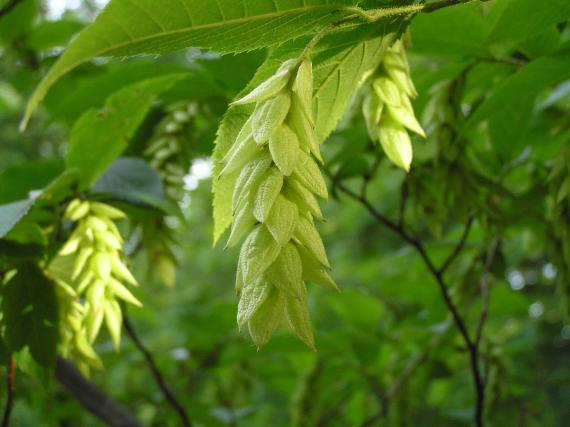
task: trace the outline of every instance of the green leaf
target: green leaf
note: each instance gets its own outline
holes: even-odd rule
[[[420,14],[413,21],[411,25],[411,31],[413,39],[413,52],[442,56],[482,56],[487,54],[486,40],[488,32],[486,19],[481,12],[481,5],[474,3],[440,10],[432,14]]]
[[[103,194],[109,197],[129,202],[135,204],[145,204],[160,208],[166,211],[172,210],[166,205],[164,198],[163,185],[158,173],[143,160],[139,158],[131,158],[125,157],[117,159],[92,187],[91,192],[97,194]]]
[[[3,293],[2,308],[4,316],[3,321],[5,328],[5,338],[9,349],[13,352],[21,350],[24,346],[28,346],[33,358],[41,365],[46,367],[53,366],[55,362],[58,337],[58,318],[57,301],[54,287],[35,264],[23,264],[18,269],[17,273],[6,285]]]
[[[101,110],[92,109],[83,114],[72,129],[66,162],[68,168],[77,168],[81,189],[86,189],[102,174],[113,160],[123,152],[158,95],[171,87],[178,81],[184,78],[184,74],[176,74],[142,81],[127,87],[108,98],[104,106]]]
[[[242,52],[281,43],[308,33],[316,32],[325,25],[353,13],[349,6],[357,2],[349,0],[307,0],[302,3],[296,0],[217,0],[213,3],[202,0],[166,0],[159,2],[152,0],[113,0],[91,25],[81,32],[50,71],[31,98],[26,115],[25,122],[52,85],[64,75],[79,65],[96,57],[164,53],[192,46],[211,49],[221,52]]]
[[[0,205],[0,238],[4,237],[29,211],[33,204],[34,204],[35,200],[30,199],[26,200],[23,200],[4,205]]]
[[[511,126],[510,132],[524,132],[528,123],[524,123],[529,114],[529,102],[533,101],[540,91],[570,78],[570,58],[566,55],[555,55],[557,56],[544,57],[533,61],[505,80],[479,107],[469,118],[464,127],[463,131],[468,130],[482,121],[492,117],[497,114],[502,118],[509,117],[509,122],[501,124],[501,126]],[[513,117],[517,119],[512,123]]]
[[[515,42],[529,38],[536,35],[549,27],[562,22],[570,18],[570,3],[566,0],[550,0],[546,1],[526,0],[509,0],[507,4],[492,30],[489,36],[489,40],[496,43]]]
[[[83,28],[84,24],[79,21],[67,19],[64,19],[59,21],[52,21],[42,22],[31,30],[28,35],[27,40],[28,46],[36,51],[44,51],[46,50],[64,46],[68,43],[72,36]]]
[[[30,191],[44,188],[63,171],[64,165],[62,161],[58,159],[42,159],[15,165],[4,170],[0,175],[0,203],[6,203],[24,199],[28,197]]]

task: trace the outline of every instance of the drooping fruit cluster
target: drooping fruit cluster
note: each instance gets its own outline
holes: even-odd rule
[[[158,173],[162,179],[166,194],[173,199],[178,200],[182,196],[184,185],[183,178],[188,172],[190,160],[186,154],[189,148],[192,124],[199,111],[198,105],[193,102],[180,102],[167,107],[165,117],[158,123],[152,139],[144,153],[150,164]]]
[[[68,206],[65,213],[65,218],[78,223],[70,237],[61,249],[56,260],[72,259],[72,267],[68,277],[57,277],[62,304],[60,308],[64,325],[63,340],[64,354],[96,366],[98,359],[91,346],[97,336],[104,320],[116,348],[119,346],[122,326],[122,313],[119,300],[138,306],[142,305],[131,293],[123,283],[137,285],[137,281],[122,261],[122,252],[123,240],[114,222],[125,217],[123,212],[106,204],[75,199]]]
[[[363,112],[370,138],[374,141],[379,141],[388,158],[399,167],[409,172],[412,160],[413,153],[409,130],[425,138],[425,133],[415,116],[411,102],[411,98],[417,97],[417,93],[410,75],[410,70],[402,41],[397,41],[385,54],[380,67],[372,81],[370,89],[366,95],[363,105]]]
[[[258,348],[265,344],[282,321],[310,348],[314,348],[314,339],[308,310],[306,280],[331,288],[338,289],[326,270],[330,267],[323,243],[314,223],[314,219],[323,220],[317,197],[327,198],[327,187],[317,162],[322,160],[319,144],[315,133],[312,111],[312,63],[306,59],[286,61],[276,73],[234,104],[256,103],[255,110],[243,126],[233,145],[223,160],[222,175],[241,170],[236,182],[232,200],[234,217],[227,247],[235,246],[244,236],[237,268],[236,287],[240,295],[238,310],[238,326],[247,324],[252,338]]]

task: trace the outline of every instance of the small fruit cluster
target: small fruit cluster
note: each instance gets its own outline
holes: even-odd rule
[[[399,167],[409,172],[413,155],[413,151],[408,129],[425,138],[425,133],[415,116],[411,102],[411,98],[417,97],[417,93],[411,78],[409,66],[402,41],[397,41],[385,54],[380,67],[371,84],[371,88],[366,95],[363,105],[363,112],[370,138],[374,141],[379,141],[388,158]]]
[[[58,253],[58,258],[72,258],[72,268],[68,278],[57,278],[63,303],[61,309],[65,311],[62,317],[68,321],[62,323],[66,329],[62,334],[64,338],[64,354],[80,356],[92,365],[97,365],[97,357],[91,346],[98,334],[104,320],[116,348],[120,345],[122,322],[121,300],[136,306],[143,305],[132,294],[122,282],[137,286],[137,282],[122,260],[122,252],[123,240],[114,221],[126,217],[123,212],[106,204],[75,199],[68,206],[65,213],[65,218],[78,223],[70,237]]]
[[[175,103],[167,108],[166,115],[158,124],[151,142],[144,152],[145,157],[149,160],[150,164],[158,173],[162,179],[166,194],[177,201],[183,193],[184,177],[188,172],[188,165],[184,164],[185,153],[190,139],[189,132],[193,121],[199,110],[198,106],[195,102],[189,103]]]
[[[243,126],[235,142],[223,160],[224,166],[221,175],[240,171],[233,193],[234,218],[227,247],[235,246],[245,236],[238,263],[236,286],[241,295],[238,310],[238,326],[247,324],[252,338],[258,348],[265,344],[282,321],[310,348],[314,348],[314,339],[309,314],[305,281],[311,281],[333,289],[338,289],[326,270],[330,267],[323,243],[314,223],[314,218],[323,220],[317,197],[327,198],[327,187],[317,162],[322,160],[319,144],[315,132],[312,111],[313,78],[311,61],[287,60],[274,74],[233,105],[256,103],[255,110]]]

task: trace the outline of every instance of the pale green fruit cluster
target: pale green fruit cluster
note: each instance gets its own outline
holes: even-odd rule
[[[385,54],[381,66],[372,81],[371,87],[366,96],[363,105],[363,112],[370,138],[374,141],[379,141],[388,158],[397,166],[409,171],[413,155],[411,140],[408,130],[425,138],[425,133],[415,116],[411,102],[411,98],[417,97],[417,93],[410,75],[410,70],[402,41],[397,41]]]
[[[123,240],[114,222],[125,217],[123,212],[106,204],[75,199],[68,206],[65,213],[66,218],[78,223],[70,238],[63,246],[58,255],[62,257],[73,257],[73,267],[67,283],[60,279],[59,284],[62,291],[66,294],[69,301],[63,318],[68,321],[63,323],[69,328],[63,335],[68,336],[66,352],[73,354],[79,353],[85,360],[95,362],[96,355],[90,346],[96,338],[104,321],[112,338],[115,348],[119,348],[122,325],[122,313],[120,305],[121,300],[136,306],[143,306],[131,293],[122,282],[137,286],[137,281],[122,261],[122,252]]]
[[[308,60],[291,60],[284,63],[276,73],[234,104],[256,104],[254,112],[243,126],[234,144],[223,160],[225,166],[220,174],[226,174],[241,170],[233,192],[233,204],[234,218],[227,247],[235,246],[245,236],[238,263],[236,287],[240,295],[237,320],[240,328],[247,324],[252,338],[258,348],[265,344],[279,325],[285,323],[309,348],[315,348],[307,301],[306,280],[334,289],[338,288],[326,270],[330,267],[323,243],[314,223],[314,219],[323,220],[317,197],[328,198],[326,183],[317,162],[322,160],[319,144],[315,132],[312,111],[312,63]]]
[[[198,104],[183,102],[174,104],[167,109],[167,113],[157,126],[155,133],[149,145],[144,153],[150,164],[158,173],[162,179],[166,194],[170,197],[176,200],[180,198],[183,192],[183,178],[188,172],[182,164],[181,159],[187,147],[188,141],[188,130],[199,110]]]

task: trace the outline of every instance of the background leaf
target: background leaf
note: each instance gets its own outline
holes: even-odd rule
[[[6,342],[11,352],[20,351],[24,346],[28,346],[33,358],[42,366],[49,367],[55,365],[56,352],[58,337],[58,320],[57,301],[53,284],[51,284],[35,264],[23,264],[18,267],[18,272],[5,286],[3,291],[2,306],[4,317],[2,321],[5,327],[5,336]]]
[[[169,8],[153,0],[113,0],[94,22],[78,36],[50,71],[31,98],[27,112],[27,119],[51,86],[65,74],[82,63],[99,56],[122,56],[146,53],[164,53],[192,46],[211,49],[221,52],[242,52],[276,44],[316,31],[323,26],[351,13],[347,6],[355,2],[348,0],[307,0],[301,4],[295,0],[215,0],[215,6],[202,0],[183,0],[169,3]]]
[[[505,0],[507,3],[499,17],[489,36],[489,41],[499,43],[514,42],[529,38],[554,25],[565,21],[570,18],[570,3],[566,0],[550,0],[546,1],[526,0]]]
[[[145,117],[153,102],[160,93],[168,89],[178,81],[184,78],[184,74],[175,74],[146,80],[126,87],[110,97],[101,110],[90,109],[76,123],[72,129],[66,162],[69,169],[77,168],[81,189],[86,189],[103,173],[110,163],[125,150],[130,140]]]

